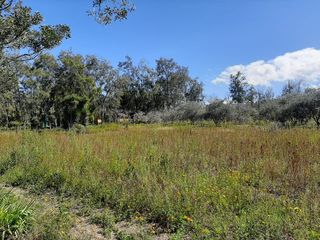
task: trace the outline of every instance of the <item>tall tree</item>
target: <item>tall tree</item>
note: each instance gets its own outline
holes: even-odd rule
[[[229,88],[230,94],[232,101],[238,103],[242,103],[245,101],[246,95],[246,89],[248,85],[246,81],[246,77],[240,72],[238,72],[235,74],[230,76],[230,83]]]
[[[26,101],[26,106],[28,109],[28,121],[32,128],[54,127],[56,124],[54,104],[52,96],[52,90],[55,85],[55,75],[58,68],[58,64],[56,60],[53,56],[49,55],[42,55],[37,59],[36,59],[30,68],[29,68],[21,82],[21,86],[23,86],[23,91],[25,95]]]
[[[125,85],[124,91],[121,102],[121,107],[125,110],[133,112],[141,111],[146,112],[150,111],[154,107],[153,96],[154,85],[155,79],[155,74],[154,70],[148,67],[144,62],[140,62],[137,66],[134,65],[132,59],[128,56],[125,61],[119,63],[119,69],[123,83],[127,83]]]
[[[285,85],[282,90],[282,96],[293,94],[298,94],[302,92],[302,81],[293,81],[289,80]]]
[[[192,99],[196,99],[201,98],[202,92],[202,86],[194,83],[197,80],[190,78],[188,68],[179,65],[172,59],[159,58],[156,62],[156,71],[157,75],[156,86],[156,98],[157,108],[161,109],[174,107],[188,100],[187,98]]]
[[[108,122],[113,121],[117,118],[117,111],[120,107],[121,102],[121,98],[123,94],[124,85],[119,76],[118,71],[113,68],[107,60],[101,60],[94,56],[89,56],[85,58],[86,71],[86,75],[93,78],[98,89],[99,96],[98,96],[93,104],[95,109],[94,116]]]
[[[56,74],[56,84],[53,91],[55,106],[57,113],[58,124],[65,128],[71,128],[76,123],[80,123],[84,125],[88,124],[94,111],[92,103],[97,96],[97,89],[94,81],[92,77],[86,75],[85,69],[85,65],[83,57],[79,55],[75,55],[69,52],[62,52],[59,57],[60,66],[59,67]]]
[[[13,109],[14,109],[17,114],[17,107],[14,108],[12,106],[14,98],[21,103],[21,94],[14,94],[17,93],[21,93],[16,89],[19,89],[17,71],[15,71],[16,68],[21,62],[33,59],[44,51],[52,48],[56,46],[64,39],[70,37],[70,29],[65,25],[41,25],[43,19],[40,13],[33,13],[31,8],[23,5],[22,1],[14,0],[0,0],[0,101],[1,107],[6,119],[6,123],[7,127]]]
[[[9,127],[9,123],[13,120],[15,120],[15,103],[14,98],[16,94],[17,91],[19,91],[19,80],[18,82],[19,77],[18,77],[16,65],[11,63],[9,64],[8,62],[8,65],[0,67],[0,120],[4,126]]]
[[[204,98],[203,93],[203,87],[202,83],[200,83],[195,79],[190,79],[190,80],[187,84],[186,92],[185,97],[186,95],[186,100],[192,102],[199,102],[203,101]]]

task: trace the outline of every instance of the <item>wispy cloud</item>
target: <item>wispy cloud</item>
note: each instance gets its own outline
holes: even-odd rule
[[[267,61],[262,60],[251,63],[247,65],[236,65],[226,68],[217,78],[213,80],[213,83],[228,83],[229,81],[230,75],[240,71],[246,75],[248,83],[253,85],[270,86],[274,82],[285,82],[289,80],[301,80],[307,85],[320,85],[320,50],[312,48],[306,48],[298,51],[287,53],[274,59]]]

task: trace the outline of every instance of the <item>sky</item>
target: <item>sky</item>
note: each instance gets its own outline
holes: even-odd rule
[[[128,55],[138,62],[142,60],[151,65],[160,57],[173,58],[180,64],[189,68],[191,76],[196,78],[203,83],[207,100],[214,97],[225,98],[228,93],[228,79],[230,74],[240,70],[247,76],[248,82],[259,88],[272,87],[277,94],[287,80],[303,80],[305,85],[316,86],[320,85],[320,0],[133,0],[136,10],[124,21],[105,26],[100,25],[85,13],[91,8],[92,0],[25,0],[24,3],[36,11],[40,11],[44,17],[44,24],[66,24],[71,27],[72,37],[53,50],[52,54],[57,54],[62,50],[71,50],[76,53],[87,55],[96,55],[101,58],[107,59],[115,66]]]

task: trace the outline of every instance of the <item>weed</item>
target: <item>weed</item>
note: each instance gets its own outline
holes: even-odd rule
[[[319,184],[320,180],[320,132],[310,129],[277,129],[271,130],[249,126],[226,125],[222,127],[214,127],[211,123],[197,124],[177,123],[163,126],[158,124],[152,125],[130,125],[128,129],[116,124],[88,128],[88,134],[78,134],[53,131],[45,131],[40,134],[30,132],[16,133],[0,133],[0,166],[3,171],[2,180],[8,182],[30,187],[39,193],[52,190],[62,196],[73,196],[91,207],[103,208],[110,207],[116,216],[128,219],[140,216],[147,222],[153,222],[170,232],[176,233],[177,238],[185,233],[195,239],[303,239],[307,237],[315,240],[320,232]],[[93,221],[108,229],[112,228],[114,220],[109,211],[92,216]],[[52,232],[64,226],[59,220],[53,227]],[[68,218],[59,215],[58,219],[62,219],[62,223]]]
[[[29,228],[31,226],[32,218],[32,213],[31,204],[27,204],[13,196],[10,192],[6,192],[2,190],[0,192],[0,233],[2,239],[9,239],[15,237],[17,238],[22,236]]]

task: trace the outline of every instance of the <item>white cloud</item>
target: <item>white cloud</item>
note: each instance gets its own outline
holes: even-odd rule
[[[263,60],[254,62],[247,65],[237,65],[226,68],[217,78],[213,80],[213,83],[228,83],[231,74],[234,74],[239,71],[240,71],[246,75],[248,83],[254,85],[269,86],[273,82],[286,82],[289,80],[301,80],[307,85],[320,85],[320,50],[312,48],[307,48],[295,52],[287,53],[272,60],[264,61]]]

